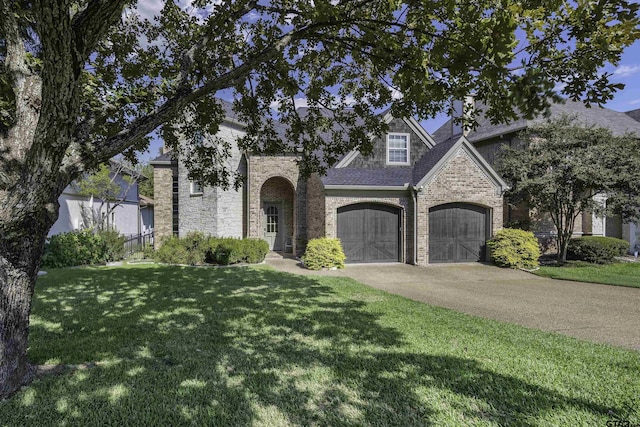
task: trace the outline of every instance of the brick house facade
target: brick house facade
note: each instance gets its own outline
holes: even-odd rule
[[[505,145],[514,148],[523,147],[523,142],[518,139],[518,133],[537,123],[547,120],[541,116],[531,119],[522,118],[506,124],[495,124],[480,114],[477,120],[478,126],[467,133],[466,137],[486,161],[493,167],[501,149]],[[549,112],[551,117],[568,114],[585,124],[609,129],[615,136],[630,133],[640,134],[640,109],[624,113],[597,106],[585,107],[583,103],[565,99],[564,103],[552,104]],[[640,224],[624,223],[619,216],[607,217],[600,217],[590,212],[583,212],[575,221],[574,236],[588,235],[617,237],[628,241],[630,251],[637,245],[640,247]],[[555,233],[555,228],[549,217],[541,215],[524,204],[513,206],[504,203],[502,221],[505,226],[516,225],[529,227],[538,237],[546,237]],[[433,133],[433,139],[439,144],[451,138],[456,132],[454,122],[450,120]],[[594,196],[602,203],[606,203],[606,197],[602,195]],[[480,109],[487,108],[479,104]]]
[[[220,236],[265,238],[272,249],[302,254],[309,239],[326,236],[341,238],[349,262],[400,262],[424,265],[434,262],[483,261],[487,259],[485,243],[502,225],[502,194],[507,186],[464,137],[452,138],[438,145],[414,119],[396,119],[387,114],[381,117],[389,123],[389,133],[375,139],[373,152],[369,157],[356,152],[349,153],[324,176],[300,177],[294,156],[260,156],[235,151],[232,159],[238,170],[246,176],[245,184],[239,191],[205,187],[194,193],[194,183],[188,181],[182,162],[166,153],[153,161],[156,197],[156,242],[171,235],[183,235],[193,230]],[[234,123],[223,124],[219,135],[232,141],[243,130]],[[436,232],[438,239],[429,239]]]

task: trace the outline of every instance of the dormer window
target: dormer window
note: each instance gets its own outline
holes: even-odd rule
[[[203,193],[202,185],[197,181],[191,181],[190,184],[190,195],[195,196],[202,195]]]
[[[394,165],[409,165],[409,134],[405,133],[391,133],[387,135],[387,164]]]

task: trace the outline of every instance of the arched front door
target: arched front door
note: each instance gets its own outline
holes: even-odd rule
[[[268,242],[270,250],[281,251],[283,246],[282,213],[281,205],[277,204],[264,204],[264,218],[263,222],[264,226],[264,239]]]

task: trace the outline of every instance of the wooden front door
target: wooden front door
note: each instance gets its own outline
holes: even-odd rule
[[[282,245],[282,236],[283,232],[282,227],[282,220],[283,214],[281,205],[277,204],[264,204],[264,216],[263,220],[264,232],[264,239],[268,242],[270,250],[279,251],[283,250]]]

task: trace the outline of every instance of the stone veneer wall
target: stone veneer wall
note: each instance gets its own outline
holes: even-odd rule
[[[178,175],[179,179],[178,183],[179,213],[179,236],[184,237],[191,232],[200,232],[206,235],[217,236],[217,224],[215,220],[215,215],[217,207],[217,188],[203,186],[202,194],[191,195],[191,182],[187,176],[187,170],[182,161],[178,161]]]
[[[178,161],[179,189],[179,235],[184,236],[190,232],[200,232],[207,235],[223,237],[234,237],[239,238],[243,237],[243,220],[242,189],[236,190],[232,187],[228,190],[217,187],[204,186],[201,195],[192,195],[190,190],[191,182],[188,178],[188,172],[183,161]],[[225,139],[231,146],[231,157],[227,160],[229,169],[241,171],[242,165],[242,156],[235,141],[245,133],[239,126],[224,122],[215,138]]]
[[[401,213],[402,241],[400,245],[401,261],[408,263],[413,263],[413,217],[412,198],[407,195],[390,194],[389,192],[371,192],[379,194],[364,195],[363,190],[359,190],[355,194],[347,192],[342,192],[338,195],[329,193],[325,198],[325,213],[326,237],[337,238],[337,212],[340,207],[358,203],[379,203],[399,207],[401,208]]]
[[[427,183],[422,191],[418,193],[418,207],[417,211],[418,225],[417,250],[418,254],[417,261],[418,265],[427,265],[429,261],[429,239],[428,235],[429,227],[429,208],[448,203],[470,203],[484,206],[490,208],[492,226],[491,235],[503,227],[503,199],[499,192],[499,188],[489,179],[478,165],[463,148],[460,148],[449,161],[431,181]]]
[[[172,236],[172,231],[173,227],[172,220],[173,216],[172,207],[172,191],[173,175],[177,172],[174,167],[168,165],[166,166],[154,166],[154,235],[154,245],[155,249],[159,248],[163,240]]]
[[[232,185],[227,191],[217,187],[218,198],[215,215],[217,226],[217,236],[222,237],[229,237],[240,238],[245,237],[243,225],[244,221],[243,208],[244,190],[243,186],[236,190]],[[239,151],[235,150],[233,156],[230,160],[233,168],[243,175],[246,174],[246,165]]]

